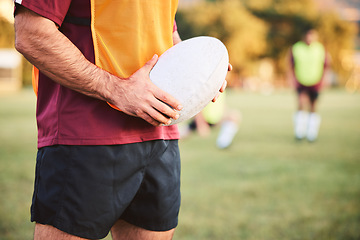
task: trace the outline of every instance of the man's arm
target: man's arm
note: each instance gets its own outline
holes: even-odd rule
[[[288,78],[287,76],[289,86],[294,87],[296,87],[297,83],[297,80],[295,72],[295,64],[293,55],[292,50],[292,46],[289,50],[288,55],[289,68],[288,69]]]
[[[174,31],[173,34],[173,45],[175,45],[181,42],[182,41],[178,32],[179,31]]]
[[[321,84],[319,89],[326,87],[328,87],[329,83],[328,78],[327,80],[328,73],[330,69],[331,60],[331,56],[330,56],[329,52],[325,51],[325,58],[323,68],[323,73],[321,77]]]
[[[15,47],[21,53],[33,64],[41,71],[57,83],[91,97],[109,102],[121,109],[124,113],[142,118],[151,124],[157,126],[161,124],[167,124],[171,121],[170,118],[177,119],[179,114],[173,109],[180,110],[181,107],[179,102],[171,96],[154,85],[149,78],[149,73],[157,61],[156,55],[141,68],[127,79],[119,78],[99,68],[87,60],[75,45],[59,31],[55,23],[25,8],[20,6],[15,17]]]

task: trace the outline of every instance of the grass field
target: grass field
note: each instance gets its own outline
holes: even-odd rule
[[[195,134],[180,142],[182,157],[182,203],[178,228],[174,236],[174,240],[311,240],[360,240],[360,94],[349,94],[342,90],[326,90],[321,96],[319,110],[322,117],[322,123],[318,141],[312,143],[295,141],[292,132],[292,115],[294,111],[295,99],[291,91],[283,90],[268,96],[240,91],[228,91],[229,106],[242,112],[242,121],[239,132],[230,148],[226,150],[218,150],[215,146],[215,140],[219,129],[215,128],[209,138],[202,138]],[[32,238],[33,224],[29,222],[29,208],[31,200],[36,149],[35,97],[29,89],[17,94],[0,97],[0,240],[23,240]]]

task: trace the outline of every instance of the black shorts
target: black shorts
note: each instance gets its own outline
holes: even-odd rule
[[[37,157],[34,194],[31,209],[31,220],[41,224],[51,225],[67,233],[85,238],[94,239],[104,238],[117,220],[122,219],[137,226],[154,231],[164,231],[169,230],[177,226],[180,203],[180,158],[177,140],[166,141],[162,140],[122,145],[104,146],[70,146],[58,145],[39,149]]]
[[[305,93],[307,94],[311,102],[313,102],[318,99],[319,95],[319,91],[317,85],[313,86],[308,86],[299,85],[296,89],[298,94]]]

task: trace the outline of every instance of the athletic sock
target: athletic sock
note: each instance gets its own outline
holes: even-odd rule
[[[311,113],[309,116],[309,120],[307,132],[307,139],[310,141],[315,141],[317,138],[320,126],[321,121],[321,117],[316,113]]]
[[[307,128],[308,120],[308,113],[304,111],[297,111],[294,115],[294,129],[295,137],[298,139],[302,139],[305,137]]]
[[[231,121],[224,121],[221,126],[220,132],[216,142],[218,148],[223,149],[229,147],[232,142],[234,137],[236,134],[238,130],[238,128],[237,124]]]

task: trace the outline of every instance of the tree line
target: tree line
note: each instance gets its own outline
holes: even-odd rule
[[[343,20],[335,11],[319,11],[313,0],[217,0],[209,1],[210,0],[179,9],[176,18],[179,32],[183,39],[189,38],[201,35],[213,36],[221,40],[227,46],[231,62],[234,68],[235,76],[239,78],[251,76],[255,73],[261,59],[271,59],[273,63],[275,78],[285,81],[288,68],[288,51],[293,44],[301,39],[302,35],[306,29],[313,28],[317,30],[321,41],[329,52],[332,59],[332,68],[336,75],[339,84],[344,84],[350,71],[343,62],[353,53],[355,46],[355,38],[357,34],[357,24]]]
[[[179,9],[175,19],[182,39],[203,35],[215,37],[223,41],[228,49],[231,62],[234,68],[233,73],[234,79],[241,78],[254,75],[258,68],[259,61],[263,59],[271,59],[274,67],[274,72],[277,79],[285,80],[288,66],[287,54],[291,46],[300,39],[304,30],[310,27],[318,30],[321,41],[329,52],[332,58],[332,68],[335,72],[339,83],[344,84],[349,74],[349,59],[355,48],[354,44],[357,33],[357,24],[342,20],[337,13],[332,11],[319,11],[313,0],[207,0]],[[14,47],[14,32],[13,25],[0,16],[0,48]],[[25,60],[23,66],[24,85],[31,84],[31,65]]]

